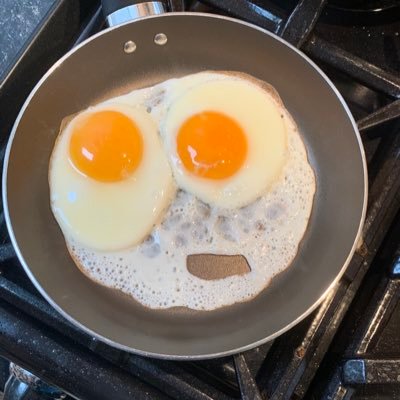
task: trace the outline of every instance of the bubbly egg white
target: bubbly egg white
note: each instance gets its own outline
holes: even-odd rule
[[[68,247],[79,268],[92,279],[106,286],[120,290],[147,307],[159,309],[181,306],[197,310],[211,310],[249,300],[261,292],[270,282],[274,276],[288,267],[296,255],[310,218],[315,190],[315,176],[307,158],[305,147],[294,122],[282,105],[276,99],[276,106],[280,109],[287,133],[287,159],[279,177],[268,191],[249,205],[238,209],[229,209],[207,205],[190,193],[179,191],[166,213],[162,224],[157,225],[147,239],[137,246],[124,251],[112,252],[95,251],[70,238],[66,238]],[[240,254],[245,256],[251,268],[250,272],[244,275],[237,275],[217,280],[204,280],[190,274],[186,268],[186,255],[203,253],[233,255]],[[169,89],[178,83],[182,89],[198,82],[200,73],[188,80],[173,80],[145,89],[135,91],[127,95],[112,99],[112,103],[130,104],[139,102],[144,105],[155,120],[160,121],[165,117],[165,102],[171,102],[180,93]],[[215,73],[203,73],[203,79],[223,79]]]

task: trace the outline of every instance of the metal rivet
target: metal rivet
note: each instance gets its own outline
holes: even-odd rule
[[[155,44],[160,45],[164,45],[166,44],[168,40],[167,36],[163,33],[159,33],[155,35],[154,40]]]
[[[127,41],[124,45],[124,52],[128,54],[133,53],[136,49],[136,43],[130,40],[131,41]]]

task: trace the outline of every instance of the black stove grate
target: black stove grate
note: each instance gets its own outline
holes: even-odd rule
[[[341,13],[345,24],[353,18],[354,10],[323,0],[286,1],[208,0],[185,2],[188,9],[232,15],[257,24],[280,35],[303,50],[325,70],[343,94],[358,122],[367,155],[370,181],[369,204],[363,239],[344,276],[316,311],[295,327],[272,342],[238,355],[215,360],[190,362],[176,362],[150,359],[120,351],[94,339],[71,325],[46,303],[29,281],[20,265],[10,244],[2,212],[0,219],[0,355],[10,360],[71,395],[81,399],[255,399],[362,399],[383,398],[394,399],[400,397],[400,355],[398,334],[400,326],[400,243],[400,123],[396,119],[400,114],[400,65],[392,62],[400,57],[400,40],[395,41],[400,24],[400,7],[391,7],[390,19],[380,15],[370,27],[367,23],[371,16],[367,9],[362,11],[366,26],[331,24],[332,14]],[[69,49],[105,26],[97,1],[59,0],[0,85],[0,107],[3,117],[1,131],[1,157],[13,122],[23,101],[34,84],[51,64]],[[392,52],[388,55],[366,50],[365,42],[356,52],[351,36],[368,38],[378,28]],[[172,1],[175,10],[181,10],[183,1]],[[378,45],[383,39],[379,37],[369,41]],[[0,384],[6,378],[0,374]]]

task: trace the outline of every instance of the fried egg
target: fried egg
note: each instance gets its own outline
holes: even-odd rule
[[[270,93],[246,80],[224,77],[223,79],[211,80],[199,83],[185,92],[169,106],[161,131],[177,184],[182,189],[194,195],[204,202],[224,208],[234,209],[247,205],[266,191],[281,172],[286,156],[286,128],[280,110],[276,105]]]
[[[274,90],[265,83],[244,74],[204,72],[168,81],[111,99],[98,106],[145,110],[159,130],[158,142],[163,149],[155,150],[170,178],[161,181],[163,189],[158,182],[149,180],[145,189],[157,192],[175,184],[179,189],[173,197],[167,209],[143,240],[122,250],[101,251],[81,241],[77,235],[66,236],[67,246],[78,267],[91,279],[103,285],[122,291],[143,305],[153,309],[163,309],[180,306],[196,310],[213,310],[252,299],[268,286],[274,276],[287,268],[296,255],[310,218],[315,190],[315,177],[303,142],[295,123]],[[229,160],[228,166],[218,167],[208,175],[203,167],[198,169],[191,158],[185,160],[185,151],[198,139],[195,134],[197,121],[188,130],[190,140],[183,140],[183,154],[179,149],[181,128],[204,112],[218,114],[210,116],[212,132],[221,123],[224,128],[232,123],[239,134],[235,136],[232,153],[224,152],[225,139],[221,140],[223,160]],[[243,275],[233,275],[221,279],[205,280],[191,274],[186,265],[188,255],[205,253],[227,255],[244,255],[251,271]],[[253,124],[254,119],[244,115],[252,111],[253,92],[263,105],[258,111],[269,115],[273,123],[261,116],[254,116],[264,125]],[[229,96],[224,100],[224,93],[230,93],[228,87],[238,93],[249,93],[241,107]],[[205,158],[214,156],[206,141],[198,146]],[[260,160],[259,154],[268,155],[267,160]],[[170,181],[172,168],[175,183]],[[269,139],[262,138],[262,131]]]
[[[157,132],[157,127],[152,117],[142,108],[110,103],[90,108],[74,117],[61,132],[54,147],[49,166],[49,180],[52,211],[61,228],[66,240],[75,240],[83,246],[103,252],[125,249],[141,242],[159,221],[174,195],[176,189],[168,161]]]

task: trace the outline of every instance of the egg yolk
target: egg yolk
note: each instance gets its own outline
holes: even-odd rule
[[[177,140],[177,152],[182,162],[186,169],[197,176],[217,180],[225,179],[230,177],[236,173],[242,166],[247,156],[247,142],[245,133],[239,124],[228,116],[218,112],[210,111],[206,111],[193,115],[184,122],[178,131]]]
[[[85,175],[98,181],[105,182],[114,182],[122,180],[126,178],[134,172],[139,165],[143,154],[143,142],[141,134],[135,123],[125,115],[119,112],[106,110],[93,113],[88,116],[77,123],[72,133],[69,148],[70,158],[75,167]]]

